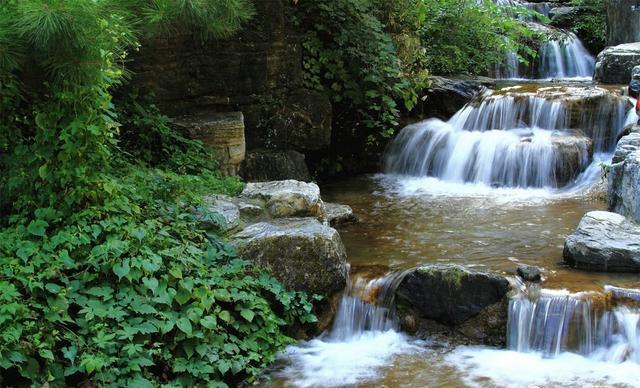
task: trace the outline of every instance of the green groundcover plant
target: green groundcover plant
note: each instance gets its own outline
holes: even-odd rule
[[[283,333],[287,325],[314,321],[311,306],[303,294],[286,290],[275,279],[239,259],[218,232],[202,230],[190,211],[206,193],[236,194],[243,186],[238,180],[219,177],[212,156],[201,145],[177,133],[152,105],[139,98],[113,100],[113,91],[127,79],[126,60],[142,39],[158,33],[169,34],[179,28],[193,28],[203,39],[229,35],[252,16],[254,10],[246,0],[0,0],[0,269],[0,385],[25,386],[182,386],[186,385],[225,386],[253,379],[291,339]]]

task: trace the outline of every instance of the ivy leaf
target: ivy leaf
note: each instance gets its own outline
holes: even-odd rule
[[[115,264],[113,267],[113,272],[117,275],[119,280],[120,280],[130,272],[129,260],[125,259],[121,264]]]
[[[226,322],[230,322],[231,318],[229,311],[223,310],[223,311],[219,313],[219,318]]]
[[[252,311],[248,309],[243,309],[242,311],[241,309],[240,315],[247,320],[247,321],[252,322],[253,318],[255,317],[255,313]]]
[[[29,224],[27,228],[28,231],[33,235],[41,237],[44,237],[46,233],[46,229],[49,225],[46,221],[40,220],[34,220],[29,223]]]
[[[176,324],[179,329],[183,332],[188,335],[192,335],[192,326],[190,321],[186,318],[181,318],[177,320]]]
[[[157,279],[155,278],[146,278],[146,277],[142,280],[144,285],[154,294],[155,294],[159,283]]]
[[[200,324],[204,327],[208,329],[213,329],[217,327],[217,321],[215,317],[211,316],[205,316],[200,322]]]

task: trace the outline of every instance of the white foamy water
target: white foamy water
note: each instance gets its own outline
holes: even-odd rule
[[[560,386],[583,387],[598,387],[618,385],[633,387],[638,387],[640,372],[640,365],[630,361],[620,363],[597,361],[577,354],[566,352],[552,358],[545,357],[542,353],[522,353],[514,351],[500,350],[477,347],[460,347],[451,352],[446,358],[446,362],[458,369],[464,376],[464,382],[470,386],[477,387],[495,386],[502,387],[538,387],[543,386],[556,387]]]
[[[288,385],[299,387],[335,387],[367,382],[380,377],[385,367],[391,364],[394,358],[401,354],[420,352],[419,342],[397,331],[394,310],[395,288],[404,275],[399,272],[389,274],[385,277],[369,280],[358,277],[352,280],[341,300],[332,329],[327,333],[311,341],[288,347],[285,353],[279,359],[287,366],[275,376],[285,379]]]
[[[299,387],[334,387],[357,384],[377,379],[383,372],[384,367],[390,365],[395,356],[412,352],[419,352],[420,348],[412,342],[409,337],[394,330],[389,330],[384,332],[376,331],[363,332],[346,340],[333,340],[329,338],[320,338],[288,348],[284,357],[289,365],[281,372],[276,374],[286,378],[288,385]]]

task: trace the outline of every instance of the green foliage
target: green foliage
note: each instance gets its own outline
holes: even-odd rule
[[[288,292],[274,279],[253,269],[248,263],[234,258],[233,250],[217,237],[199,230],[194,219],[179,203],[193,203],[197,177],[137,168],[112,182],[114,193],[103,205],[88,208],[66,220],[55,208],[42,208],[35,211],[36,218],[13,217],[9,226],[0,232],[1,305],[0,310],[0,368],[19,373],[24,378],[41,384],[47,381],[58,386],[87,380],[99,385],[155,385],[160,382],[190,385],[219,381],[232,382],[258,373],[290,339],[282,334],[281,327],[296,320],[313,321],[311,306],[300,294]]]
[[[578,7],[574,18],[575,22],[572,29],[581,39],[590,50],[591,52],[596,53],[604,49],[606,45],[606,4],[605,0],[572,0],[572,6]]]
[[[464,74],[477,75],[485,73],[504,63],[507,53],[514,52],[518,54],[520,60],[527,64],[527,58],[534,56],[534,51],[520,42],[534,34],[522,23],[511,15],[523,11],[519,9],[511,9],[506,12],[489,0],[484,1],[480,4],[475,0],[424,0],[427,17],[420,31],[423,45],[427,51],[428,65],[431,72],[443,75],[457,75]],[[457,26],[454,28],[447,28],[447,26]]]
[[[299,24],[307,30],[303,37],[305,82],[308,87],[324,92],[329,95],[334,104],[335,125],[341,128],[353,128],[347,137],[357,144],[374,144],[381,138],[390,138],[398,124],[399,107],[396,101],[401,101],[409,110],[417,100],[417,90],[421,85],[403,77],[394,42],[389,34],[384,31],[384,24],[375,16],[377,11],[370,0],[337,0],[329,2],[317,1],[302,1],[298,10]]]
[[[315,320],[304,294],[286,291],[277,281],[240,260],[219,235],[201,230],[191,212],[205,193],[236,194],[243,186],[237,179],[220,179],[212,157],[200,144],[176,132],[154,106],[136,99],[114,101],[111,93],[126,77],[125,63],[129,50],[138,48],[138,36],[191,21],[207,36],[228,34],[250,15],[250,4],[242,0],[131,0],[0,0],[0,189],[0,329],[0,374],[3,384],[15,386],[119,386],[198,385],[221,386],[253,378],[291,339],[282,334],[284,325]]]

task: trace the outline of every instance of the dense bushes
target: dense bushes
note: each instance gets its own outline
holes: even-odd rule
[[[236,179],[220,179],[210,155],[200,145],[177,134],[152,106],[138,101],[113,101],[112,92],[126,76],[124,65],[129,50],[137,48],[139,35],[172,30],[176,24],[199,29],[203,38],[228,34],[252,15],[251,7],[243,0],[134,0],[0,0],[0,190],[0,337],[0,385],[96,386],[225,385],[256,375],[290,339],[283,334],[282,327],[296,321],[308,322],[315,319],[304,296],[284,290],[278,282],[238,259],[220,236],[200,229],[189,210],[206,193],[236,193],[242,186]]]
[[[606,45],[606,22],[606,4],[605,0],[573,0],[572,5],[578,8],[574,18],[575,23],[572,29],[581,39],[589,49],[589,50],[595,54],[603,50]]]

